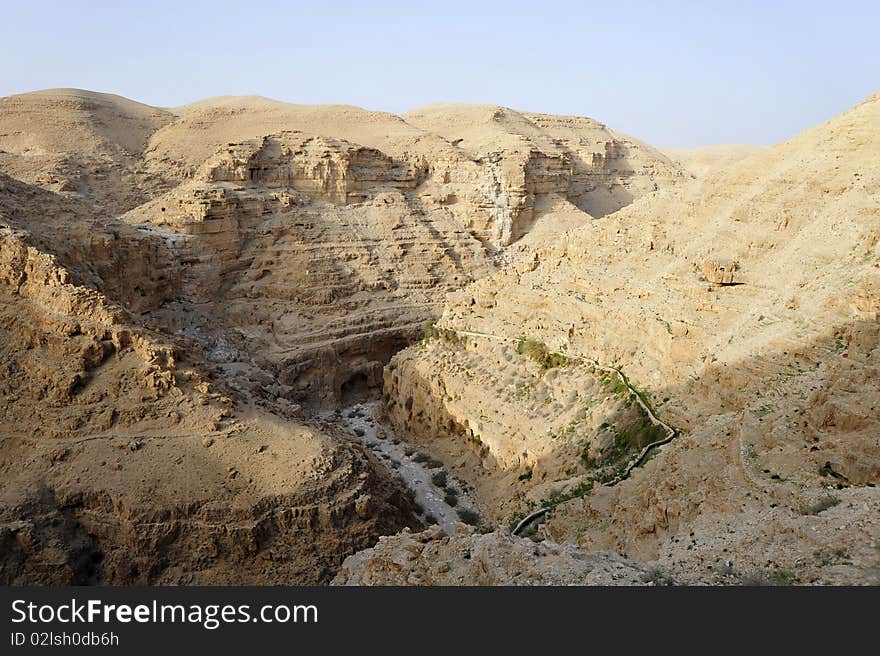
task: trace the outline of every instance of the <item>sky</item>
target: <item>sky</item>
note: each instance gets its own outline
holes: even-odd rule
[[[0,96],[47,88],[72,87],[115,93],[155,106],[171,107],[218,95],[259,95],[294,103],[341,103],[398,113],[434,102],[491,103],[530,111],[589,116],[658,147],[689,147],[725,143],[771,144],[791,137],[851,107],[880,89],[880,3],[876,0],[767,0],[558,2],[550,0],[491,2],[447,0],[396,2],[195,1],[105,2],[13,2],[3,1],[0,25]]]

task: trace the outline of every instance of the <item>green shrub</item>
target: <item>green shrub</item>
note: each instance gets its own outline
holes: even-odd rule
[[[516,352],[526,357],[541,365],[546,370],[567,364],[568,360],[565,356],[559,353],[551,352],[547,346],[542,342],[532,339],[527,339],[522,337],[517,341]]]
[[[784,570],[776,570],[770,574],[770,579],[773,585],[784,586],[796,585],[799,581],[799,577],[794,573]]]
[[[424,346],[433,339],[438,339],[455,346],[460,346],[467,343],[467,338],[464,336],[460,336],[456,330],[449,329],[437,326],[435,321],[427,321],[423,326],[423,336],[420,344]]]
[[[651,583],[657,586],[675,586],[675,581],[672,577],[667,575],[660,567],[655,565],[642,575],[641,579],[643,583]]]
[[[433,338],[438,336],[439,332],[436,326],[436,322],[432,320],[429,320],[424,323],[423,328],[423,341],[426,342]]]
[[[560,492],[547,499],[541,500],[541,506],[548,509],[551,509],[560,504],[575,498],[583,497],[591,492],[593,487],[593,480],[588,479],[581,482],[576,486],[566,492]]]

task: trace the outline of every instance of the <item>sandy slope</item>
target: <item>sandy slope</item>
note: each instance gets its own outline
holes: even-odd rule
[[[167,186],[162,175],[153,175],[143,168],[143,151],[151,134],[174,118],[171,113],[117,96],[74,89],[56,89],[0,98],[0,170],[27,182],[55,191],[79,194],[94,201],[99,212],[117,212],[134,207]]]
[[[679,164],[696,178],[702,178],[720,169],[724,168],[750,156],[763,151],[767,147],[741,144],[726,144],[686,149],[677,149],[671,148],[663,149],[663,153]]]

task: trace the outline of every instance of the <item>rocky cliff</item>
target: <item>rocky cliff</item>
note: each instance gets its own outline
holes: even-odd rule
[[[552,539],[717,571],[729,559],[741,567],[804,581],[857,582],[876,578],[878,452],[876,440],[878,318],[878,171],[880,98],[876,95],[850,111],[810,131],[683,187],[653,193],[599,221],[558,236],[554,243],[451,296],[436,331],[451,337],[421,349],[413,347],[395,357],[384,374],[390,417],[399,427],[426,425],[438,433],[428,451],[451,454],[449,444],[478,439],[477,450],[503,456],[473,462],[450,460],[458,475],[485,489],[492,509],[514,476],[535,476],[524,468],[544,441],[548,450],[577,403],[596,389],[593,375],[567,370],[563,360],[535,363],[510,348],[521,338],[543,345],[547,355],[587,358],[621,369],[661,417],[680,429],[680,435],[618,486],[596,485],[566,501],[573,487],[565,470],[555,473],[564,495],[545,520],[544,535]],[[588,449],[611,427],[624,434],[615,405],[599,406],[578,443]],[[704,261],[724,258],[738,263],[737,285],[719,286],[700,278]],[[546,381],[547,363],[559,370],[554,379],[577,378],[570,406]],[[536,435],[528,418],[540,415],[533,402],[544,398],[548,437]],[[521,498],[525,482],[511,486],[508,499]],[[568,469],[584,479],[578,460],[572,458]],[[526,383],[528,395],[515,397],[516,383]],[[460,434],[463,417],[477,429]]]
[[[158,333],[138,324],[128,310],[86,284],[114,280],[103,267],[85,267],[73,273],[38,245],[55,237],[39,215],[57,210],[55,197],[4,177],[0,191],[0,209],[6,227],[0,228],[0,355],[2,362],[0,429],[0,468],[5,482],[0,493],[0,576],[5,583],[266,583],[272,581],[320,582],[329,578],[344,555],[371,544],[378,536],[413,522],[411,501],[370,457],[343,439],[251,408],[248,399],[211,380],[216,375],[195,344]],[[100,254],[94,238],[74,245],[78,235],[72,230],[60,251],[73,260],[81,253]],[[156,252],[137,249],[138,240],[125,246],[148,261]],[[8,224],[29,224],[42,238]],[[21,202],[27,201],[34,214],[28,222]],[[129,227],[121,223],[119,240]]]
[[[499,125],[509,132],[523,128],[529,136],[476,152],[446,134],[394,116],[347,107],[313,108],[231,97],[176,110],[180,118],[154,133],[145,152],[149,168],[176,172],[182,181],[175,189],[126,213],[124,220],[163,237],[181,265],[180,303],[152,315],[170,330],[198,339],[238,386],[259,392],[274,378],[267,395],[311,408],[323,408],[381,387],[381,369],[393,353],[417,337],[423,323],[437,314],[444,295],[492,272],[500,263],[501,250],[539,226],[546,235],[589,220],[591,215],[573,205],[564,223],[554,227],[555,215],[546,209],[569,196],[600,214],[585,198],[603,188],[619,205],[648,190],[680,181],[682,173],[662,155],[585,119],[569,119],[563,130],[547,116],[527,119],[508,109]],[[576,140],[580,159],[567,153],[556,134]],[[454,120],[469,108],[449,108]]]
[[[381,393],[383,367],[396,352],[419,339],[425,322],[439,315],[446,296],[528,254],[540,243],[651,190],[680,183],[681,170],[658,152],[586,119],[553,119],[503,110],[485,126],[505,138],[478,148],[404,117],[345,106],[300,107],[258,98],[219,98],[165,111],[118,97],[75,90],[55,90],[0,99],[0,383],[1,390],[0,578],[7,583],[314,583],[328,581],[344,557],[407,525],[418,528],[417,509],[396,476],[319,413]],[[447,108],[452,124],[473,108]]]

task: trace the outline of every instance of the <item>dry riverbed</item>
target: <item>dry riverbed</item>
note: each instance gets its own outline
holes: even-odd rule
[[[410,446],[402,439],[380,423],[380,405],[377,400],[353,405],[341,410],[342,418],[349,431],[366,447],[370,449],[395,473],[412,492],[417,503],[422,510],[422,517],[428,525],[437,525],[446,530],[452,529],[458,523],[478,524],[479,520],[475,505],[464,484],[449,474],[440,462]]]

